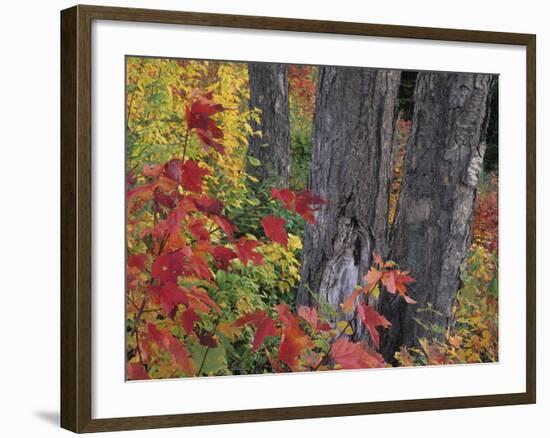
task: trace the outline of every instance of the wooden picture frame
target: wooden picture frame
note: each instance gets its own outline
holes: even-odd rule
[[[536,161],[535,150],[536,128],[536,75],[536,35],[526,34],[433,28],[264,17],[89,6],[80,5],[61,11],[61,427],[76,432],[91,432],[312,418],[507,405],[536,403],[536,245],[535,241],[536,219]],[[526,47],[526,113],[527,177],[526,295],[526,391],[522,393],[470,396],[296,407],[117,418],[92,419],[92,275],[91,271],[92,223],[92,156],[91,152],[92,130],[91,118],[92,98],[91,82],[92,60],[92,39],[91,28],[93,20],[105,20],[286,31],[378,37],[515,45]]]

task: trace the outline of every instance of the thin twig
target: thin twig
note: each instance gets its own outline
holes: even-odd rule
[[[336,337],[330,346],[328,351],[319,362],[315,368],[314,367],[313,371],[317,371],[320,366],[328,359],[331,353],[334,343],[340,339],[351,325],[351,320],[348,320],[346,325],[343,329]]]
[[[182,155],[182,165],[184,164],[185,160],[186,153],[188,141],[189,133],[189,128],[187,128],[184,141],[184,145]]]

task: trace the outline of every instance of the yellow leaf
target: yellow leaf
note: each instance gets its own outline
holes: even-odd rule
[[[348,322],[344,320],[345,321],[339,321],[336,325],[336,326],[338,333],[340,333],[345,330],[344,334],[349,335],[350,335],[354,332],[353,331],[352,327],[348,325]]]
[[[378,283],[372,291],[371,294],[374,298],[376,300],[378,300],[380,292],[380,290],[378,285]]]

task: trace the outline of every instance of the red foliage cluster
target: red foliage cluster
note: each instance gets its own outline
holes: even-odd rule
[[[482,192],[478,194],[473,219],[472,226],[473,242],[484,247],[491,252],[498,251],[498,227],[499,223],[498,214],[498,177],[492,174],[489,179],[488,188]]]
[[[317,195],[316,195],[310,190],[303,190],[296,192],[294,192],[287,188],[281,189],[271,188],[271,194],[274,199],[278,199],[286,209],[293,213],[297,213],[302,216],[305,220],[311,224],[315,223],[314,212],[327,202]]]
[[[197,136],[205,148],[211,147],[220,153],[224,154],[224,146],[216,141],[218,139],[223,139],[223,132],[210,117],[225,109],[219,104],[215,104],[212,100],[212,92],[202,95],[195,90],[191,95],[192,102],[186,109],[185,116],[188,130],[194,129]]]
[[[315,109],[316,95],[316,85],[312,66],[305,66],[291,65],[288,69],[289,86],[291,98],[292,97],[299,100],[299,107],[308,114],[313,114]]]

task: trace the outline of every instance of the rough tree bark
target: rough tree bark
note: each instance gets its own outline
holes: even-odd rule
[[[412,317],[420,317],[426,325],[447,327],[451,319],[451,312],[459,285],[460,268],[465,259],[471,240],[471,223],[478,179],[482,167],[489,108],[490,90],[493,79],[491,75],[469,74],[419,73],[415,93],[415,106],[410,136],[407,144],[404,173],[395,220],[391,233],[389,257],[403,268],[409,270],[416,280],[409,290],[409,294],[418,304],[407,304],[397,296],[385,295],[381,302],[381,311],[392,324],[389,333],[382,337],[382,349],[386,360],[391,360],[395,351],[402,345],[411,346],[426,332]],[[426,307],[430,302],[435,312],[415,312]]]
[[[312,292],[339,312],[339,304],[360,284],[371,263],[373,249],[385,254],[388,225],[388,212],[389,190],[392,174],[392,156],[396,140],[397,96],[400,79],[400,71],[323,67],[319,73],[316,110],[314,120],[310,177],[310,188],[329,202],[316,215],[316,222],[314,226],[306,225],[302,258],[301,282],[298,294],[298,304],[316,305]],[[337,314],[337,319],[341,319],[343,315]]]
[[[252,121],[252,129],[262,131],[262,137],[251,136],[249,142],[249,155],[260,160],[261,166],[249,166],[248,172],[261,180],[269,179],[276,186],[288,186],[290,171],[291,143],[290,132],[288,83],[287,66],[280,64],[249,63],[248,67],[250,91],[250,107],[261,109],[261,120],[259,124]]]

